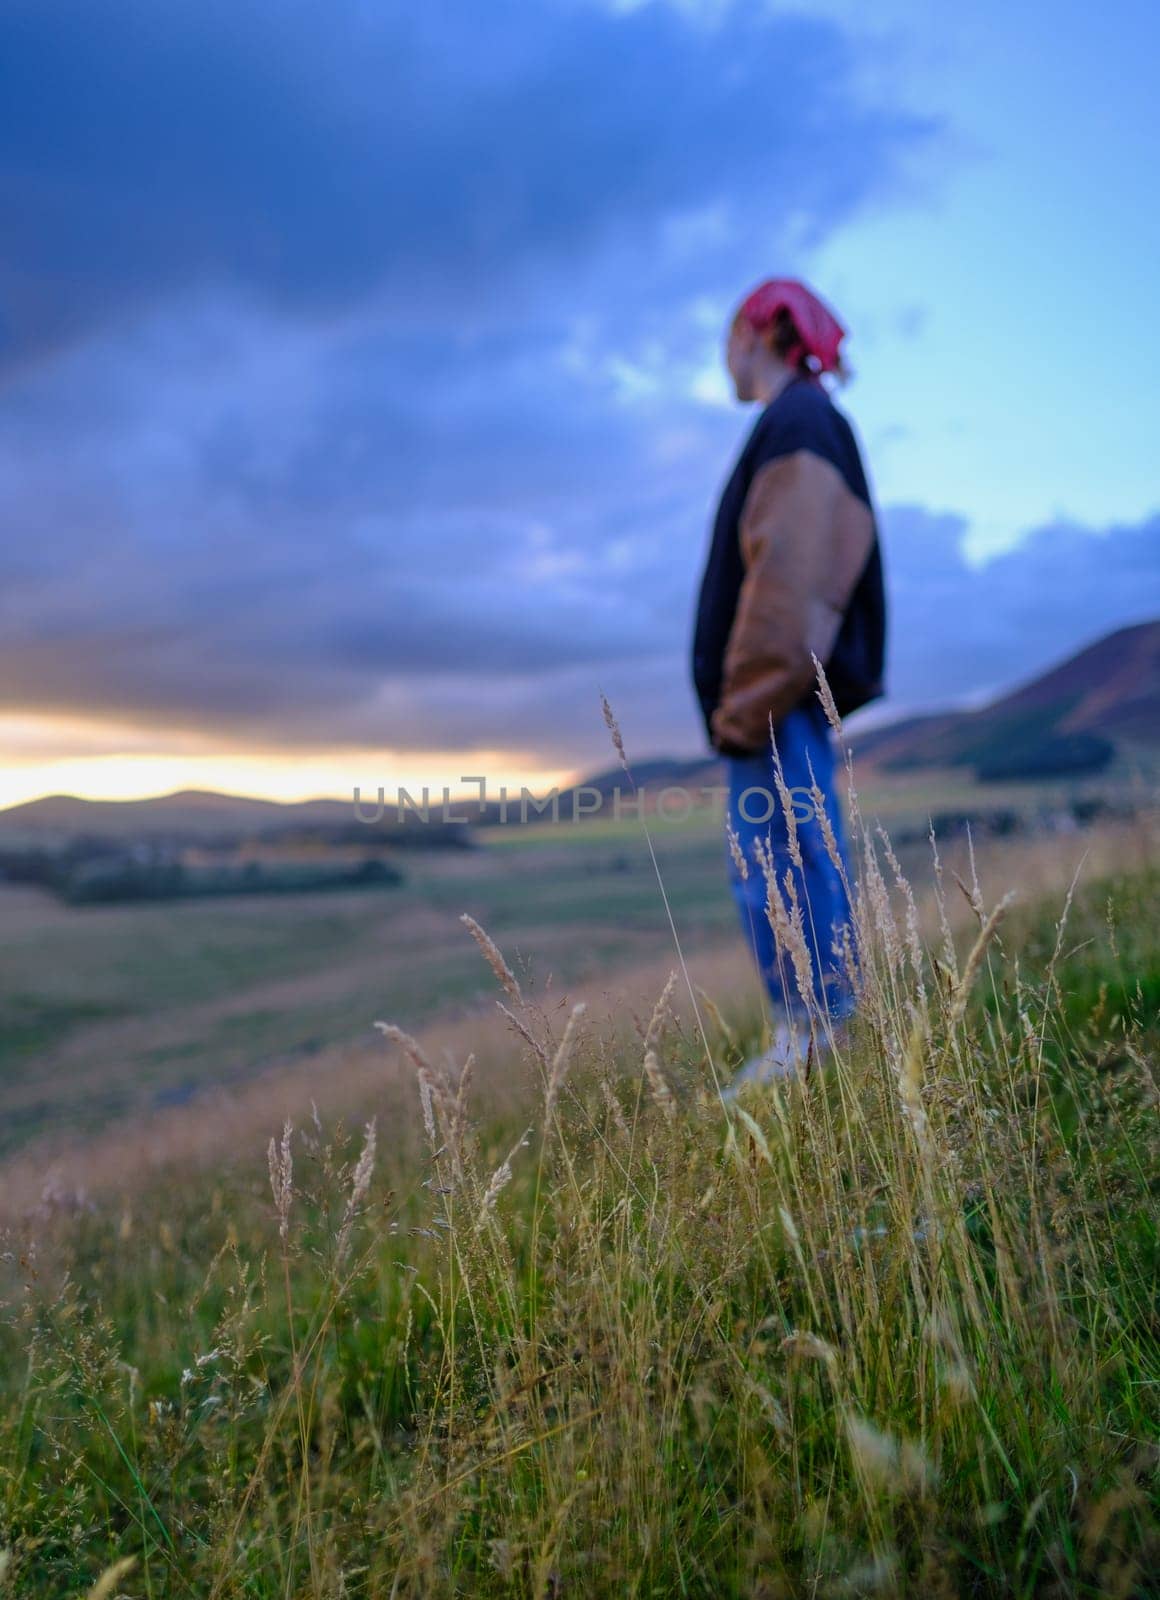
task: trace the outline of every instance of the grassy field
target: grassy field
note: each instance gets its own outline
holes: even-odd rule
[[[672,942],[653,867],[638,828],[634,840],[574,841],[559,827],[540,832],[514,871],[509,853],[490,845],[470,854],[408,859],[403,888],[154,905],[66,907],[31,889],[0,888],[0,1155],[38,1134],[92,1128],[145,1109],[186,1100],[212,1084],[229,1084],[369,1032],[375,1016],[404,1009],[412,1026],[438,1013],[490,1002],[477,952],[457,919],[465,910],[508,939],[527,979],[552,972],[565,982],[662,951]],[[735,935],[735,913],[726,893],[720,832],[699,827],[671,833],[658,847],[672,902],[691,949]]]
[[[672,932],[640,821],[627,818],[490,829],[478,851],[409,856],[402,888],[152,904],[69,907],[36,890],[0,885],[0,1157],[48,1134],[83,1133],[154,1108],[186,1103],[208,1088],[238,1083],[366,1035],[379,1014],[404,1012],[410,1027],[451,1011],[491,1006],[486,977],[458,919],[465,910],[504,939],[524,983],[569,982],[663,954],[672,947]],[[721,811],[649,828],[679,936],[688,952],[739,943],[736,914],[725,884]]]
[[[884,840],[854,815],[864,992],[852,1039],[803,1081],[752,1090],[731,1109],[716,1091],[760,1035],[758,1005],[722,1004],[692,946],[732,926],[716,835],[666,837],[657,851],[685,950],[662,949],[655,885],[586,849],[538,852],[518,873],[432,878],[371,948],[414,963],[365,987],[365,1005],[389,1025],[371,1073],[285,1123],[279,1079],[258,1080],[249,1105],[267,1118],[262,1139],[232,1110],[213,1133],[213,1159],[155,1174],[113,1162],[88,1198],[50,1189],[5,1236],[0,1365],[0,1594],[253,1597],[979,1595],[1146,1596],[1160,1564],[1155,1515],[1159,1367],[1156,1216],[1160,962],[1155,820],[1115,839],[996,842],[976,860],[893,866]],[[364,959],[365,909],[309,901],[304,922],[210,920],[112,921],[73,935],[77,973],[57,975],[63,1000],[127,1008],[128,1018],[82,1018],[83,1030],[143,1023],[126,951],[153,973],[155,1012],[220,1004],[214,961],[226,967],[240,1019],[262,985],[310,985],[321,958],[333,972]],[[673,975],[603,1018],[543,971],[649,953]],[[470,1002],[454,1035],[417,1024],[443,992]],[[497,942],[483,953],[456,916],[465,909]],[[482,972],[506,1010],[473,1010]],[[20,991],[55,992],[33,963]],[[209,1115],[196,1102],[172,1112],[195,1126]]]
[[[673,947],[669,918],[639,820],[629,815],[570,823],[491,828],[477,852],[408,856],[402,888],[152,904],[68,907],[37,891],[0,885],[0,1157],[48,1137],[81,1134],[151,1111],[192,1102],[208,1089],[230,1088],[366,1037],[376,1016],[401,1013],[412,1028],[431,1018],[491,1006],[476,954],[457,918],[465,910],[502,938],[525,985],[566,984],[662,956]],[[654,820],[649,825],[679,938],[687,953],[729,949],[745,960],[725,882],[721,806],[683,821]],[[1028,807],[1062,801],[1077,786],[964,785],[961,772],[876,779],[860,799],[868,824],[913,828],[930,812],[974,805]],[[899,848],[904,868],[921,884],[930,859],[926,844]],[[1103,793],[1123,799],[1137,774],[1135,765]],[[942,844],[966,871],[961,844]]]

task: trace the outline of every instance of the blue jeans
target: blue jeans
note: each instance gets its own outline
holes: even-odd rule
[[[726,834],[726,858],[730,887],[739,911],[742,926],[773,1007],[773,1020],[808,1020],[811,1008],[802,998],[791,953],[784,946],[779,953],[766,908],[768,891],[765,876],[754,855],[753,844],[760,837],[770,855],[783,905],[791,918],[794,912],[785,885],[786,870],[793,873],[812,970],[812,1008],[833,1021],[850,1016],[857,1000],[841,954],[841,924],[850,923],[849,942],[857,965],[857,951],[849,898],[842,876],[828,854],[822,829],[806,790],[811,787],[810,767],[822,794],[848,884],[852,883],[844,821],[834,780],[835,760],[829,725],[817,699],[789,711],[773,728],[784,782],[790,792],[803,868],[791,861],[785,811],[777,790],[772,746],[748,757],[724,757],[729,788],[728,814],[748,866],[748,877],[741,876]]]

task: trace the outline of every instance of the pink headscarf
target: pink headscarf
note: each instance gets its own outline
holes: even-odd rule
[[[837,370],[840,344],[847,331],[816,295],[798,280],[779,278],[765,281],[750,293],[740,306],[739,314],[759,331],[771,324],[780,308],[789,311],[800,339],[782,358],[790,365],[796,365],[803,355],[810,354],[816,358],[821,371]]]

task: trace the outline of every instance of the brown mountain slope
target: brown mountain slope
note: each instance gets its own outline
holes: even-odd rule
[[[1160,744],[1160,619],[1117,629],[986,706],[969,711],[952,711],[912,717],[849,736],[859,761],[888,770],[940,765],[972,765],[983,768],[1017,757],[1020,751],[1096,749],[1102,742],[1113,749],[1121,740]]]
[[[1067,702],[1071,708],[1059,715],[1057,730],[1067,733],[1085,731],[1160,742],[1160,619],[1123,629],[1102,638],[1028,684],[1006,695],[990,709],[1019,713],[1030,711],[1055,713]]]

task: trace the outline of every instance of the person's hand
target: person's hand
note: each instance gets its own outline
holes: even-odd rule
[[[715,752],[722,757],[739,758],[748,758],[760,754],[763,747],[744,747],[723,739],[714,737],[711,742]]]

